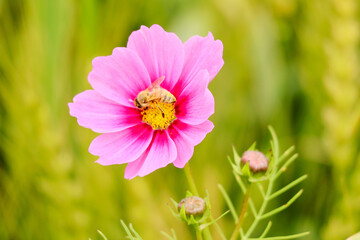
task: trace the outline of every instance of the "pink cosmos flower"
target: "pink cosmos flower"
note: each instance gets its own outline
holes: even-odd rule
[[[130,35],[127,46],[114,49],[112,55],[103,57],[96,57],[92,62],[93,68],[88,77],[90,83],[94,90],[88,90],[76,95],[69,105],[71,115],[77,118],[79,125],[103,134],[93,140],[89,148],[90,153],[100,157],[97,161],[100,165],[122,164],[127,163],[125,178],[130,179],[136,176],[144,176],[171,163],[178,168],[184,167],[193,154],[194,149],[214,127],[208,119],[214,112],[214,99],[208,88],[209,83],[219,71],[224,63],[222,58],[223,46],[220,40],[215,40],[210,32],[206,37],[194,36],[184,43],[173,33],[166,32],[158,25],[154,25],[149,28],[142,26],[140,30],[134,32]]]

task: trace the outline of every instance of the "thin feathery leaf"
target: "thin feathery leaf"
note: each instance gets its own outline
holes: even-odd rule
[[[167,233],[163,231],[161,231],[159,232],[167,238],[171,240],[177,240],[171,236]]]
[[[171,229],[171,230],[174,240],[177,240],[177,238],[175,230],[172,228]]]
[[[282,164],[280,163],[283,162],[286,158],[290,156],[291,153],[295,150],[295,146],[292,146],[286,150],[280,157],[278,163],[278,164]]]
[[[305,233],[293,234],[294,235],[280,236],[272,237],[262,238],[260,239],[267,240],[282,240],[293,239],[300,238],[306,236],[310,234],[310,232],[303,232]],[[259,238],[247,238],[247,240],[257,240],[261,238]]]
[[[268,128],[270,132],[272,137],[273,147],[272,149],[273,151],[275,163],[278,163],[279,159],[279,144],[277,136],[272,126],[268,126]]]
[[[216,219],[211,221],[211,222],[203,224],[200,225],[199,230],[201,231],[207,227],[215,223],[224,216],[231,211],[229,210],[228,210],[225,212],[217,218]]]
[[[295,186],[303,181],[307,178],[307,175],[304,175],[295,180],[290,183],[276,192],[272,194],[269,198],[269,200],[270,200],[278,196]]]
[[[272,223],[273,222],[269,221],[265,229],[260,237],[260,239],[262,239],[266,236],[270,229],[272,225]]]
[[[177,208],[178,204],[173,198],[170,198],[170,199],[173,204],[175,208],[176,206]]]
[[[297,152],[296,154],[295,154],[284,163],[284,164],[278,171],[274,177],[274,179],[277,179],[282,173],[286,171],[288,166],[293,162],[295,161],[295,160],[298,156]]]
[[[120,220],[121,223],[128,237],[132,240],[134,240],[135,239],[133,235],[132,235],[130,230],[127,226],[123,220]]]
[[[133,227],[134,226],[130,223],[129,222],[129,227],[130,229],[137,239],[142,240],[141,236],[137,233]]]
[[[290,206],[296,199],[300,197],[303,192],[303,189],[301,189],[298,193],[293,196],[287,203],[269,212],[261,216],[260,219],[264,219],[274,215],[284,210]]]

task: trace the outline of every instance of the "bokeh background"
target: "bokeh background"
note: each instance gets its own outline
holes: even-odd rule
[[[181,239],[191,239],[191,234],[185,225],[174,218],[168,209],[169,197],[180,200],[188,188],[183,170],[170,166],[143,177],[128,181],[123,178],[125,165],[101,166],[95,163],[96,158],[87,152],[87,148],[96,134],[78,125],[75,118],[69,116],[67,104],[77,93],[90,88],[87,78],[93,57],[111,54],[113,48],[126,45],[129,34],[143,25],[149,26],[156,23],[175,33],[185,42],[192,35],[206,35],[210,31],[224,43],[224,67],[209,87],[216,100],[216,112],[211,118],[216,127],[196,149],[191,163],[194,176],[203,194],[206,188],[210,193],[214,217],[227,210],[217,186],[218,182],[223,184],[239,207],[242,196],[234,180],[226,156],[232,154],[232,143],[240,153],[256,140],[260,149],[265,151],[269,149],[267,125],[272,124],[278,133],[282,150],[295,144],[300,156],[278,183],[277,188],[303,174],[309,174],[308,178],[302,185],[305,191],[302,197],[286,211],[272,218],[274,224],[269,235],[284,235],[304,231],[312,231],[305,239],[344,239],[360,230],[360,202],[359,65],[359,2],[355,0],[197,0],[152,0],[0,0],[0,239],[100,239],[98,228],[110,239],[124,239],[124,232],[120,224],[120,219],[133,223],[136,230],[146,239],[164,239],[159,230],[169,232],[173,227]],[[234,226],[229,214],[218,223],[230,234]],[[284,194],[273,205],[284,204],[291,195]]]

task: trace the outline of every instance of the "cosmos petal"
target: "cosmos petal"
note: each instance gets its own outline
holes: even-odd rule
[[[165,76],[165,79],[161,86],[167,90],[171,90],[178,80],[179,77],[183,68],[184,60],[184,48],[182,42],[175,34],[164,31],[163,28],[158,25],[153,25],[149,28],[142,26],[140,30],[134,32],[130,35],[127,46],[130,49],[134,50],[142,60],[148,71],[151,79],[153,81],[162,76]]]
[[[213,96],[207,87],[208,83],[209,75],[206,70],[202,70],[190,80],[189,84],[186,86],[178,97],[176,104],[176,117],[182,121],[189,124],[196,125],[201,123],[207,120],[214,112],[214,107],[215,105]]]
[[[84,127],[89,128],[96,132],[103,133],[120,131],[135,125],[141,122],[141,116],[136,109],[131,108],[120,105],[117,103],[104,97],[95,91],[93,90],[87,90],[75,96],[73,100],[73,103],[69,103],[70,115],[76,117],[78,121],[79,125]]]
[[[178,120],[176,120],[169,128],[169,133],[175,144],[177,149],[177,158],[173,163],[174,167],[183,168],[188,161],[189,161],[193,154],[194,146],[198,145],[205,137],[209,132],[211,132],[214,126],[212,122],[208,120],[200,124],[196,125],[192,125],[186,124]]]
[[[224,63],[222,56],[223,52],[223,43],[219,40],[214,40],[213,35],[209,32],[207,37],[194,36],[184,43],[185,53],[185,62],[181,77],[183,79],[191,79],[195,75],[201,70],[204,69],[208,71],[210,76],[209,81],[213,79],[222,67]]]
[[[147,88],[151,83],[149,75],[142,61],[133,50],[125,48],[114,48],[112,55],[103,57],[96,57],[93,61],[93,70],[89,73],[88,79],[92,87],[98,92],[105,97],[125,106],[135,107],[133,101],[139,92]]]
[[[124,130],[119,132],[110,133],[106,133],[99,136],[92,141],[89,148],[89,152],[94,155],[101,156],[96,162],[102,165],[120,164],[125,163],[131,162],[135,160],[141,156],[149,146],[153,136],[153,131],[151,127],[146,124],[142,123],[135,126]]]
[[[130,179],[138,175],[138,176],[142,177],[160,168],[162,168],[173,162],[176,159],[177,153],[175,144],[166,131],[155,131],[152,143],[151,144],[143,155],[141,156],[135,161],[128,164],[125,171],[125,178]]]

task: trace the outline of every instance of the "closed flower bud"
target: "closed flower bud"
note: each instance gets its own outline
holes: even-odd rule
[[[190,215],[197,216],[203,214],[206,209],[206,205],[205,201],[201,198],[197,196],[191,196],[181,200],[178,205],[178,209],[180,210],[184,204],[185,213],[188,215]]]
[[[244,152],[243,157],[242,155],[241,161],[244,165],[245,164],[248,162],[249,162],[249,167],[251,171],[255,173],[263,171],[266,171],[268,167],[268,163],[269,161],[264,154],[258,151],[252,150],[254,151],[248,151]]]

